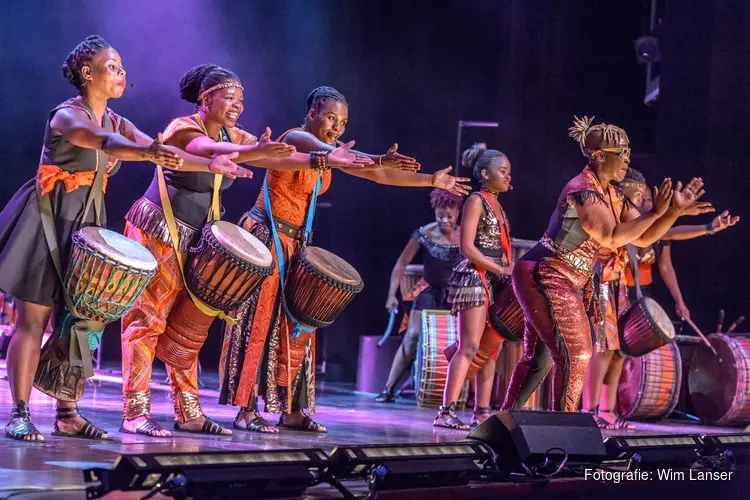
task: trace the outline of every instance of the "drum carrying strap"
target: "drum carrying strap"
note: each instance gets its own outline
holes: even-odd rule
[[[631,271],[635,285],[636,291],[636,299],[640,300],[643,296],[640,284],[640,279],[639,275],[638,262],[637,251],[634,245],[630,244],[625,245],[628,256],[630,262],[629,263]]]
[[[42,195],[40,184],[36,182],[36,191],[44,235],[49,249],[51,258],[61,283],[61,291],[68,311],[76,318],[70,328],[70,335],[69,362],[71,367],[80,367],[86,379],[94,376],[91,350],[97,346],[105,324],[81,317],[66,289],[51,202],[49,193]],[[94,181],[89,193],[80,224],[84,223],[92,206],[95,212],[95,226],[101,226],[101,215],[103,196],[103,181],[107,163],[106,159],[100,161],[100,151],[96,150],[96,173]],[[95,335],[96,339],[89,340],[90,335]]]
[[[308,327],[303,325],[290,313],[285,294],[285,270],[284,254],[281,242],[277,231],[274,222],[267,180],[267,175],[264,179],[263,191],[264,193],[264,202],[266,209],[273,240],[279,270],[282,304],[287,315],[294,324],[294,329],[290,337],[297,338],[301,335],[302,331],[313,332],[314,328]],[[317,197],[322,185],[322,173],[319,173],[311,197],[304,230],[302,245],[306,246],[311,232],[313,219],[314,219]]]
[[[223,312],[212,308],[197,297],[190,291],[186,284],[184,273],[184,264],[182,255],[179,249],[179,234],[168,193],[166,182],[164,175],[163,168],[157,164],[157,174],[160,198],[171,241],[180,271],[181,278],[189,297],[197,308],[203,313],[209,316],[216,317],[227,322],[230,326],[235,324],[236,320]],[[218,200],[219,196],[219,188],[221,184],[221,175],[217,174],[214,177],[212,206],[208,213],[208,223],[219,219],[220,211]]]
[[[179,236],[164,174],[163,167],[157,164],[157,175],[160,199],[171,242],[175,253],[183,284],[192,302],[201,312],[209,316],[216,317],[227,322],[230,326],[236,324],[236,319],[232,318],[223,312],[212,308],[197,297],[187,287],[184,275],[184,264],[180,250]],[[207,223],[219,220],[221,216],[220,201],[220,188],[223,178],[222,174],[214,174],[213,180],[211,204],[207,216]],[[195,118],[200,128],[206,136],[210,137],[199,115],[195,114]],[[227,131],[222,127],[220,131],[220,142],[229,142]]]

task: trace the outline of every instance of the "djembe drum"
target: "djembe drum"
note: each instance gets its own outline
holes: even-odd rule
[[[480,340],[479,348],[468,369],[466,377],[469,381],[483,368],[490,358],[497,359],[498,351],[503,341],[516,342],[522,340],[524,329],[524,318],[522,309],[513,292],[512,284],[509,280],[498,286],[495,296],[493,305],[488,309],[488,322],[491,328],[486,328]],[[458,341],[445,349],[445,356],[449,362],[458,350]]]
[[[716,356],[707,348],[699,348],[695,351],[692,365],[688,377],[689,394],[696,413],[704,423],[719,425],[745,425],[750,423],[750,340],[744,337],[734,337],[724,334],[715,333],[708,336],[709,342],[717,352]]]
[[[670,343],[639,357],[625,357],[622,374],[619,380],[617,402],[619,415],[626,419],[647,419],[658,420],[668,417],[674,410],[677,404],[682,382],[682,362],[678,346],[674,343]]]
[[[285,296],[289,312],[301,323],[314,328],[322,328],[330,325],[363,288],[363,282],[358,272],[344,260],[324,249],[310,246],[305,246],[298,251],[293,260],[286,279]]]
[[[415,386],[416,390],[417,405],[423,407],[438,408],[442,403],[449,362],[443,352],[458,339],[457,319],[448,311],[436,310],[422,310],[422,329],[417,357]],[[468,382],[464,386],[456,402],[458,408],[463,408],[466,402],[468,390]]]
[[[495,294],[493,305],[488,308],[488,320],[493,329],[499,333],[504,339],[513,342],[522,340],[524,333],[524,315],[520,304],[516,298],[511,281],[507,281],[499,285]]]
[[[198,246],[191,249],[185,272],[186,285],[191,292],[204,303],[219,311],[228,312],[239,306],[273,272],[274,264],[270,250],[259,240],[240,227],[224,221],[218,221],[205,225]],[[214,317],[203,313],[194,303],[187,293],[182,293],[176,300],[167,319],[167,325],[164,334],[160,336],[155,351],[156,357],[168,364],[179,369],[189,369],[194,363],[205,340]]]
[[[428,285],[424,278],[424,265],[407,265],[401,279],[399,287],[403,302],[409,302],[415,299]]]
[[[227,312],[234,310],[249,297],[265,278],[273,274],[274,264],[270,250],[259,240],[241,227],[225,221],[217,221],[204,226],[201,239],[197,247],[191,249],[185,271],[185,278],[188,289],[205,303],[216,310]]]
[[[649,297],[641,297],[620,319],[618,329],[622,351],[628,355],[636,357],[642,356],[674,341],[675,337],[675,331],[674,326],[666,313],[656,301]]]
[[[147,249],[131,239],[103,228],[91,226],[81,229],[73,235],[73,247],[64,282],[64,286],[77,312],[82,318],[104,324],[118,320],[128,311],[144,291],[146,286],[157,270],[157,261]],[[33,386],[42,392],[64,401],[77,401],[82,396],[85,379],[83,367],[78,363],[71,362],[71,328],[78,319],[67,311],[59,320],[52,335],[42,349]],[[88,332],[88,348],[92,351],[98,348],[100,332]]]

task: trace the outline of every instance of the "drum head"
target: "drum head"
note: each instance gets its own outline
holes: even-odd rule
[[[216,221],[211,226],[211,232],[218,242],[229,252],[238,258],[254,264],[261,267],[270,267],[273,262],[272,254],[268,248],[259,240],[248,232],[236,225],[225,221]]]
[[[91,226],[81,229],[77,233],[87,246],[106,256],[110,257],[120,263],[133,268],[148,271],[154,271],[157,267],[157,262],[153,255],[144,247],[135,241],[120,234],[100,227]]]
[[[328,251],[318,247],[306,247],[304,250],[304,259],[319,271],[324,274],[347,285],[358,286],[363,282],[359,274],[352,266],[342,259],[334,254]]]
[[[674,325],[669,317],[662,307],[653,299],[649,297],[642,297],[642,306],[649,315],[652,320],[660,327],[664,335],[670,339],[674,339],[676,334],[674,327]]]
[[[700,347],[696,350],[690,370],[688,380],[689,393],[697,415],[706,423],[712,424],[717,423],[722,424],[729,423],[734,420],[731,409],[734,404],[738,385],[741,381],[742,371],[747,366],[747,357],[746,350],[750,345],[746,339],[733,338],[720,334],[710,334],[707,339],[717,352],[718,356],[714,356],[712,352],[706,347]],[[745,423],[749,420],[746,415],[745,418],[733,423]],[[738,355],[746,358],[738,360]]]
[[[424,266],[420,264],[415,265],[411,264],[406,266],[404,273],[404,275],[415,276],[424,276]]]

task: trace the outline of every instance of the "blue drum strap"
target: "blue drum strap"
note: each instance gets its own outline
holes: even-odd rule
[[[280,291],[283,307],[285,312],[294,325],[294,329],[291,334],[291,338],[297,338],[301,335],[302,331],[311,332],[315,329],[302,324],[290,313],[285,294],[285,285],[286,271],[284,251],[274,223],[267,179],[267,174],[263,184],[264,202],[273,239],[273,243],[278,264],[280,283]],[[311,197],[305,225],[302,243],[303,247],[307,245],[313,222],[318,194],[322,184],[322,173],[319,173]]]

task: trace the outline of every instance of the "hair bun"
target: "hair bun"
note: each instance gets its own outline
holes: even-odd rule
[[[204,76],[219,67],[214,64],[201,64],[192,68],[181,77],[179,85],[180,87],[180,97],[184,100],[191,103],[197,104],[201,89]]]
[[[473,169],[479,159],[484,153],[487,149],[487,145],[484,143],[476,143],[462,153],[462,166]]]

